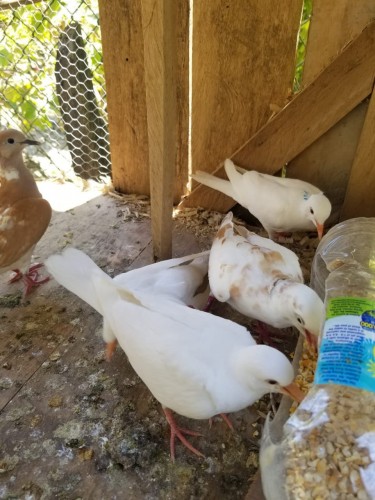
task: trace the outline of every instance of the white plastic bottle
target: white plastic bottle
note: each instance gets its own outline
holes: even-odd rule
[[[281,441],[273,442],[269,430],[269,422],[265,427],[261,449],[262,484],[267,500],[328,500],[375,499],[375,219],[353,219],[334,227],[324,238],[318,248],[313,265],[313,271],[318,294],[323,278],[325,286],[326,321],[320,341],[319,354],[314,385],[296,411],[284,424]],[[321,263],[327,266],[324,270]]]

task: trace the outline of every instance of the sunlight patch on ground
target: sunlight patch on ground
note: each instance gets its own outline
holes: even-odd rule
[[[37,181],[38,188],[42,195],[50,204],[54,211],[64,212],[81,205],[96,197],[103,195],[106,191],[105,185],[91,181],[85,184],[79,185],[76,183],[68,182],[62,183],[48,180],[46,181]]]

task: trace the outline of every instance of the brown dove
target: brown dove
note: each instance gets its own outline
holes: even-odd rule
[[[49,203],[43,199],[41,194],[32,175],[24,165],[22,151],[26,146],[40,144],[36,141],[28,139],[20,132],[12,129],[0,131],[0,274],[13,270],[16,274],[9,282],[13,282],[22,278],[25,286],[24,295],[28,294],[33,287],[44,283],[47,279],[38,280],[38,269],[42,264],[36,264],[29,269],[32,253],[36,244],[41,238],[47,228],[50,221],[52,212]]]

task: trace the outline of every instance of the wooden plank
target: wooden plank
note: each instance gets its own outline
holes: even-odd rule
[[[114,186],[118,191],[127,193],[150,194],[149,184],[147,118],[143,58],[144,60],[141,12],[141,3],[129,0],[99,0],[99,7],[103,52],[103,61],[106,79],[107,101],[113,181]]]
[[[253,169],[272,174],[279,170],[283,165],[293,159],[341,119],[372,92],[375,69],[375,22],[372,22],[328,67],[319,74],[317,78],[300,93],[279,113],[273,118],[232,156],[233,161],[244,168]],[[182,204],[182,206],[201,206],[215,209],[221,211],[226,211],[234,205],[233,200],[203,186],[199,186]],[[225,175],[221,164],[215,171],[215,175]]]
[[[313,0],[313,13],[309,30],[303,74],[303,85],[310,83],[323,69],[329,65],[345,46],[349,42],[355,38],[360,34],[367,24],[375,19],[375,2],[370,2],[367,0],[331,0],[328,2],[325,0]]]
[[[367,109],[368,104],[365,100],[357,106],[334,126],[290,162],[287,167],[287,176],[293,178],[300,178],[317,186],[325,192],[332,204],[332,210],[331,215],[327,222],[327,226],[337,222],[343,202],[351,169]]]
[[[288,164],[287,175],[291,177],[296,177],[314,183],[324,190],[331,201],[333,208],[329,223],[337,222],[344,197],[352,163],[366,112],[367,103],[361,103],[356,111],[355,109],[325,134]],[[322,69],[328,65],[345,46],[348,42],[360,34],[364,27],[375,18],[375,2],[360,0],[353,2],[349,0],[333,0],[329,2],[322,0],[314,0],[313,7],[313,14],[310,27],[303,76],[303,85],[310,83]]]
[[[156,260],[170,258],[172,253],[172,230],[173,186],[176,157],[177,101],[176,85],[177,49],[176,24],[177,14],[177,3],[173,0],[142,0],[142,21],[144,41],[146,96],[148,120],[149,162],[150,172],[151,208],[154,255]]]
[[[191,158],[193,171],[198,169],[212,172],[220,162],[231,155],[268,120],[272,113],[270,105],[283,106],[292,86],[295,56],[295,48],[303,1],[278,0],[280,1],[236,0],[227,3],[222,0],[211,0],[210,2],[198,1],[194,2],[193,20],[192,96]],[[209,198],[211,193],[207,191],[204,196]]]
[[[189,4],[189,0],[177,0],[177,20],[176,24],[177,34],[177,68],[176,81],[177,103],[177,137],[176,144],[177,150],[176,155],[176,168],[174,184],[174,203],[179,204],[182,195],[186,194],[188,179],[188,161],[189,112],[189,17],[190,11]]]
[[[358,146],[352,168],[344,201],[341,212],[340,220],[344,220],[353,217],[375,217],[375,171],[374,167],[375,149],[375,95],[373,92],[364,123]]]

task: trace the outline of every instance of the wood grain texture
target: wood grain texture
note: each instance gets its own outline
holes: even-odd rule
[[[326,225],[330,226],[338,221],[348,182],[353,161],[366,114],[368,104],[365,100],[357,106],[334,126],[290,162],[287,167],[287,176],[293,178],[300,178],[317,186],[325,192],[332,204],[332,211]]]
[[[288,164],[287,175],[291,177],[297,177],[314,183],[323,189],[331,201],[333,208],[329,223],[337,222],[341,207],[343,203],[352,163],[366,112],[367,103],[362,103],[357,110],[353,111],[307,149],[299,155]],[[360,0],[353,2],[349,0],[333,0],[329,2],[322,0],[314,0],[313,7],[313,14],[309,32],[303,76],[303,85],[308,84],[332,61],[348,42],[360,34],[364,27],[375,18],[375,2]]]
[[[354,160],[352,167],[345,197],[340,216],[340,220],[344,220],[353,217],[375,217],[375,170],[374,166],[375,150],[375,95],[373,92],[369,105]]]
[[[313,13],[309,30],[303,76],[303,84],[305,85],[311,82],[323,69],[329,65],[348,43],[359,35],[368,23],[375,19],[375,2],[366,0],[331,0],[328,2],[325,0],[313,0]]]
[[[177,119],[176,166],[174,185],[174,204],[179,203],[182,195],[186,194],[188,179],[188,147],[189,125],[189,12],[189,0],[177,0],[177,19],[176,23],[177,33],[177,66],[176,81],[177,103]]]
[[[176,27],[177,13],[177,3],[173,0],[141,0],[142,10],[142,21],[144,41],[144,53],[148,131],[152,230],[155,260],[170,258],[172,254],[172,221],[173,199],[173,185],[175,173],[177,128],[178,123],[177,108],[176,76],[177,60],[177,31]]]
[[[271,104],[283,106],[291,88],[294,68],[295,48],[302,6],[302,1],[280,0],[276,2],[269,0],[227,1],[219,0],[203,1],[194,1],[193,20],[193,44],[192,77],[193,86],[192,105],[191,158],[193,171],[198,169],[212,172],[220,162],[231,155],[268,120],[272,112],[270,108]],[[206,191],[207,204],[211,193]]]
[[[141,6],[140,2],[134,2],[130,0],[99,0],[99,7],[103,52],[103,60],[106,80],[107,100],[113,183],[116,189],[121,192],[128,193],[149,194],[148,144],[146,103],[144,73],[144,60]]]
[[[279,170],[282,166],[293,159],[326,132],[371,93],[374,79],[375,67],[375,22],[372,22],[328,67],[319,74],[317,78],[300,93],[279,113],[273,118],[232,156],[233,161],[244,168],[253,169],[272,174]],[[201,206],[215,209],[221,211],[226,211],[232,207],[234,203],[232,199],[216,193],[211,189],[200,186],[181,205],[186,206]],[[221,165],[215,170],[215,175],[225,175]]]

